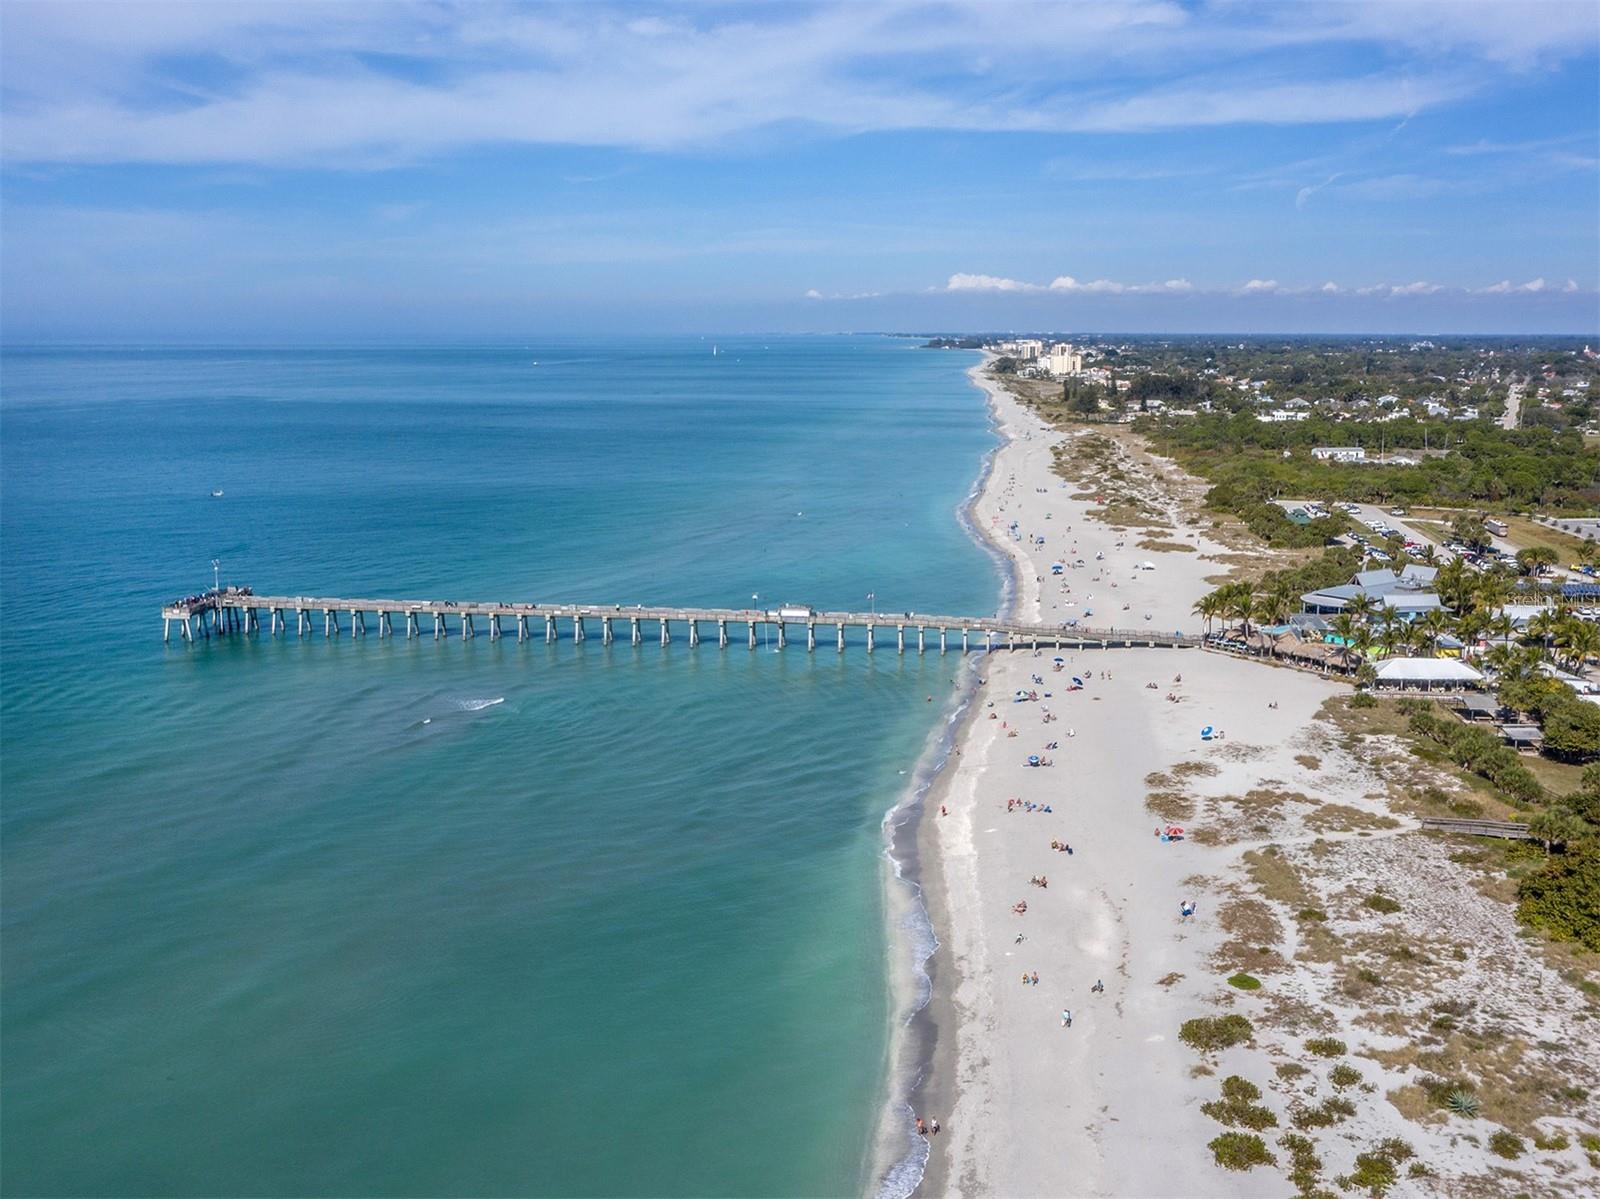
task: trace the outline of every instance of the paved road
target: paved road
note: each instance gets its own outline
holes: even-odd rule
[[[1501,427],[1506,430],[1512,430],[1517,427],[1520,419],[1520,409],[1523,390],[1527,383],[1513,383],[1509,385],[1504,414],[1501,419]]]

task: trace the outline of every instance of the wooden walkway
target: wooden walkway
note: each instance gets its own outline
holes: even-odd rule
[[[1471,835],[1494,837],[1505,839],[1531,839],[1527,825],[1519,822],[1435,817],[1424,817],[1421,822],[1424,830],[1462,833]]]
[[[897,652],[905,652],[909,643],[924,653],[934,640],[942,653],[959,637],[959,649],[1087,649],[1147,647],[1190,648],[1202,643],[1198,636],[1148,629],[1093,629],[1031,624],[998,619],[915,613],[817,611],[801,607],[751,609],[565,604],[312,596],[258,595],[245,588],[231,588],[190,597],[162,606],[163,638],[170,641],[175,628],[184,641],[216,635],[259,633],[264,623],[270,635],[297,635],[313,635],[320,624],[323,635],[394,636],[443,638],[487,636],[492,640],[514,634],[520,642],[540,635],[549,643],[566,634],[578,642],[597,634],[607,645],[623,636],[640,645],[649,633],[663,645],[670,644],[676,627],[693,647],[714,630],[718,646],[729,646],[737,628],[750,647],[767,638],[783,648],[803,634],[807,649],[816,649],[819,628],[832,630],[838,650],[846,649],[846,629],[864,630],[867,651],[875,650],[879,635],[894,634]]]

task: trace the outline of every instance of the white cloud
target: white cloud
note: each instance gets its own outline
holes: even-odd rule
[[[1043,289],[1038,285],[1007,278],[983,274],[956,273],[950,276],[945,288],[948,291],[1038,291]]]
[[[1259,296],[1357,296],[1416,297],[1448,292],[1459,294],[1534,294],[1558,289],[1541,277],[1516,286],[1506,281],[1482,287],[1451,286],[1423,280],[1400,283],[1379,283],[1352,289],[1330,280],[1320,285],[1286,285],[1273,278],[1252,278],[1239,285],[1199,287],[1184,277],[1149,283],[1128,283],[1104,278],[1086,281],[1062,274],[1045,285],[999,276],[971,273],[952,274],[942,291],[978,291],[1088,295]],[[1569,293],[1582,290],[1573,279],[1558,290]]]
[[[825,298],[821,292],[814,288],[807,290],[804,294],[804,298],[812,300],[821,300]]]
[[[687,8],[679,15],[642,14],[628,5],[269,4],[244,1],[226,4],[1,4],[0,65],[8,87],[3,149],[10,162],[152,162],[379,167],[490,144],[598,145],[659,150],[708,144],[796,126],[844,136],[872,130],[1139,131],[1247,123],[1285,124],[1388,120],[1452,102],[1492,86],[1508,66],[1579,52],[1596,21],[1583,9],[1541,4],[1529,17],[1483,14],[1498,5],[1426,5],[1397,20],[1384,5],[1181,4],[1167,0],[1025,6],[968,2]],[[1331,68],[1328,62],[1385,60],[1377,74]],[[1379,52],[1353,56],[1318,52],[1354,44]],[[1174,79],[1174,62],[1204,65]],[[1016,52],[1022,32],[1036,51]]]

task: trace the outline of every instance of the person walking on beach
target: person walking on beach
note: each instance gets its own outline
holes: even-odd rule
[[[1062,1014],[1062,1027],[1070,1028],[1072,1024],[1072,1015],[1070,1009],[1063,1009]]]

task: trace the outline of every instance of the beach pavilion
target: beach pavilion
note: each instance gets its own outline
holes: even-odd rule
[[[1479,671],[1456,659],[1432,658],[1389,658],[1376,665],[1376,683],[1377,687],[1412,688],[1430,691],[1440,687],[1453,689],[1465,686],[1480,687],[1484,678]]]

